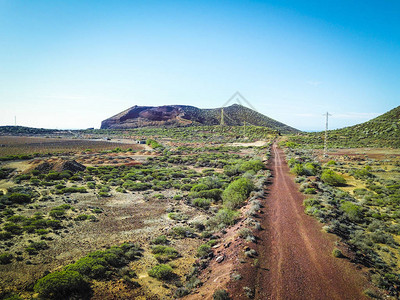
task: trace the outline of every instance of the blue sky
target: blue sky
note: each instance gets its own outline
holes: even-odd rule
[[[102,120],[134,105],[186,104],[206,108],[220,107],[238,90],[261,113],[302,130],[323,130],[325,125],[323,114],[328,111],[332,114],[329,128],[338,128],[363,122],[400,105],[400,1],[162,1],[58,1],[0,0],[0,125],[12,125],[16,115],[18,125],[49,128],[76,128],[99,127]]]

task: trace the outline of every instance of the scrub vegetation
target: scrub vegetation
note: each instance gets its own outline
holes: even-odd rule
[[[2,150],[5,158],[0,166],[0,273],[0,294],[2,298],[17,297],[28,299],[35,294],[44,299],[77,298],[82,299],[123,297],[156,298],[162,295],[172,298],[186,295],[202,284],[198,273],[208,265],[214,254],[213,247],[217,243],[221,232],[244,217],[239,209],[260,189],[269,176],[263,162],[268,159],[270,144],[277,133],[266,128],[249,126],[243,132],[243,127],[200,126],[184,128],[146,128],[123,131],[103,130],[79,131],[81,140],[71,147],[70,142],[73,138],[56,131],[36,132],[18,127],[18,137],[0,137],[2,143],[10,142]],[[47,152],[34,147],[39,141],[55,147]],[[98,138],[100,146],[84,138]],[[123,144],[113,141],[118,139],[125,139]],[[18,155],[12,154],[12,149],[18,149]],[[104,136],[110,137],[110,141],[105,141]],[[37,137],[37,133],[49,135]],[[32,135],[24,138],[23,133]]]
[[[348,258],[353,262],[361,265],[368,270],[370,280],[377,290],[382,292],[369,289],[367,294],[380,295],[388,294],[394,297],[400,297],[400,262],[399,258],[400,226],[399,218],[400,214],[400,152],[396,149],[389,149],[359,148],[338,150],[330,153],[328,158],[323,156],[321,151],[317,149],[310,149],[310,145],[304,144],[298,138],[294,142],[281,142],[286,150],[288,164],[292,171],[297,176],[295,180],[300,184],[300,191],[306,194],[312,194],[304,202],[304,208],[306,213],[313,216],[323,223],[325,231],[338,235],[344,246],[340,249],[332,249],[332,255],[339,258]]]

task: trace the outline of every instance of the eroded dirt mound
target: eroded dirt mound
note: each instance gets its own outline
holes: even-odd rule
[[[36,170],[40,172],[41,173],[47,173],[50,171],[62,172],[63,171],[70,171],[73,173],[80,172],[78,171],[83,171],[87,168],[85,166],[79,163],[74,160],[58,159],[50,159],[50,160],[38,162],[31,170]]]

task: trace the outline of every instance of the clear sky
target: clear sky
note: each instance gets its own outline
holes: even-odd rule
[[[321,130],[325,127],[323,113],[330,111],[330,128],[338,128],[363,122],[400,105],[400,2],[396,0],[369,1],[365,0],[332,0],[228,1],[145,1],[23,0],[0,0],[0,125],[13,125],[15,115],[18,125],[49,128],[99,128],[101,121],[134,105],[150,105],[183,104],[206,108],[220,107],[238,90],[259,112],[301,130]]]

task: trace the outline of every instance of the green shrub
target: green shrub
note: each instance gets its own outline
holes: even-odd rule
[[[340,249],[336,248],[334,248],[332,252],[332,255],[335,257],[340,258],[344,257],[344,256]]]
[[[49,211],[49,216],[50,216],[57,219],[60,218],[64,217],[66,210],[70,209],[74,209],[73,208],[71,205],[67,204],[62,204],[62,205],[52,208],[50,212]]]
[[[96,186],[95,182],[87,182],[87,187],[90,189],[95,189],[96,187]]]
[[[207,244],[202,244],[204,245],[199,246],[197,250],[197,256],[201,258],[203,258],[207,256],[208,256],[211,251],[211,246]]]
[[[27,194],[19,193],[13,193],[9,195],[6,197],[13,203],[19,204],[28,203],[31,201],[31,196]]]
[[[246,200],[250,193],[254,188],[254,186],[250,179],[245,178],[241,178],[237,180],[236,180],[229,184],[229,186],[223,191],[222,196],[223,202],[225,207],[230,208],[235,208],[240,207],[242,203]]]
[[[112,195],[107,192],[100,192],[97,194],[101,197],[112,197],[110,196]]]
[[[1,242],[3,240],[7,240],[12,238],[12,233],[4,231],[1,231],[0,234],[0,238]]]
[[[87,193],[87,192],[86,188],[82,186],[80,187],[74,186],[70,186],[72,187],[66,187],[55,191],[56,194],[74,193]]]
[[[194,230],[191,228],[190,227],[176,226],[177,227],[173,227],[171,231],[170,230],[171,235],[177,237],[182,237],[180,238],[186,237],[192,235]]]
[[[192,202],[193,205],[201,208],[208,209],[210,206],[211,201],[209,199],[203,198],[195,198],[197,199],[193,199]]]
[[[60,271],[51,273],[42,278],[37,281],[34,287],[34,291],[38,293],[40,297],[48,299],[71,299],[75,298],[84,299],[88,299],[91,293],[91,289],[89,284],[82,275],[75,271]]]
[[[175,274],[174,273],[172,267],[166,264],[158,264],[148,271],[149,276],[162,280],[168,280],[173,278]]]
[[[244,173],[248,171],[253,171],[256,173],[261,170],[265,168],[265,167],[262,161],[260,160],[250,160],[244,162],[240,165],[239,170],[242,173]]]
[[[48,246],[45,241],[42,241],[38,242],[31,242],[25,249],[26,252],[31,255],[35,255],[39,252],[38,251],[47,249],[48,247]]]
[[[317,192],[315,188],[306,188],[303,193],[306,194],[316,194]]]
[[[349,219],[353,221],[359,221],[362,216],[362,210],[361,206],[358,205],[348,201],[346,201],[342,203],[340,207],[342,211],[346,214]]]
[[[220,189],[211,189],[209,190],[203,190],[196,192],[190,192],[188,196],[190,198],[203,198],[212,199],[216,201],[220,200],[221,198],[222,190]]]
[[[162,150],[164,147],[163,145],[152,139],[147,139],[146,142],[146,144],[150,146],[151,148],[156,149]]]
[[[299,163],[297,163],[291,168],[291,172],[298,176],[305,175],[306,175],[306,172],[304,168],[303,164]]]
[[[50,232],[46,229],[36,229],[35,232],[36,234],[41,235],[45,235],[49,233]]]
[[[216,300],[229,300],[230,298],[228,292],[222,289],[218,289],[220,290],[216,290],[213,295],[213,299]]]
[[[321,179],[322,181],[327,184],[333,186],[344,186],[346,185],[346,181],[344,177],[343,176],[338,174],[332,170],[328,169],[326,169],[322,172]]]
[[[168,217],[173,220],[187,220],[188,218],[188,216],[180,213],[170,212],[172,213],[168,213]]]
[[[3,253],[1,253],[0,256],[0,264],[2,264],[2,265],[11,263],[13,256],[13,255],[7,252]]]
[[[134,260],[141,256],[140,249],[137,245],[130,243],[125,243],[118,247],[114,246],[104,251],[95,251],[78,260],[78,261],[65,267],[65,270],[70,271],[76,271],[91,278],[103,278],[108,277],[111,273],[113,268],[119,268],[122,266],[127,264],[129,260]]]
[[[152,240],[151,243],[154,244],[158,245],[163,244],[168,244],[169,241],[168,240],[166,236],[164,235],[160,235],[162,236],[159,236]]]
[[[210,188],[205,184],[201,183],[198,184],[194,185],[193,185],[191,189],[191,191],[196,192],[203,190],[206,190]]]
[[[134,182],[131,180],[127,180],[123,183],[122,187],[127,190],[132,191],[143,191],[151,188],[152,186],[150,183]]]
[[[10,233],[14,235],[18,235],[22,233],[23,232],[23,228],[21,226],[11,222],[8,222],[4,224],[3,228],[5,231]]]
[[[311,162],[304,164],[304,168],[305,174],[303,175],[312,176],[313,176],[317,174],[320,167],[317,163],[309,163]]]
[[[178,257],[179,255],[178,251],[175,248],[162,245],[157,245],[152,247],[152,253],[155,254],[155,258],[160,262],[166,262],[172,259],[174,259]]]
[[[76,221],[84,221],[90,218],[90,216],[86,214],[82,214],[77,216],[73,219]]]
[[[232,210],[228,208],[221,208],[214,217],[209,220],[209,224],[213,227],[223,227],[233,225],[240,214],[238,211]]]
[[[357,179],[367,179],[375,177],[375,175],[374,175],[367,170],[367,168],[363,168],[363,169],[356,170],[352,172],[353,177],[355,177]]]

